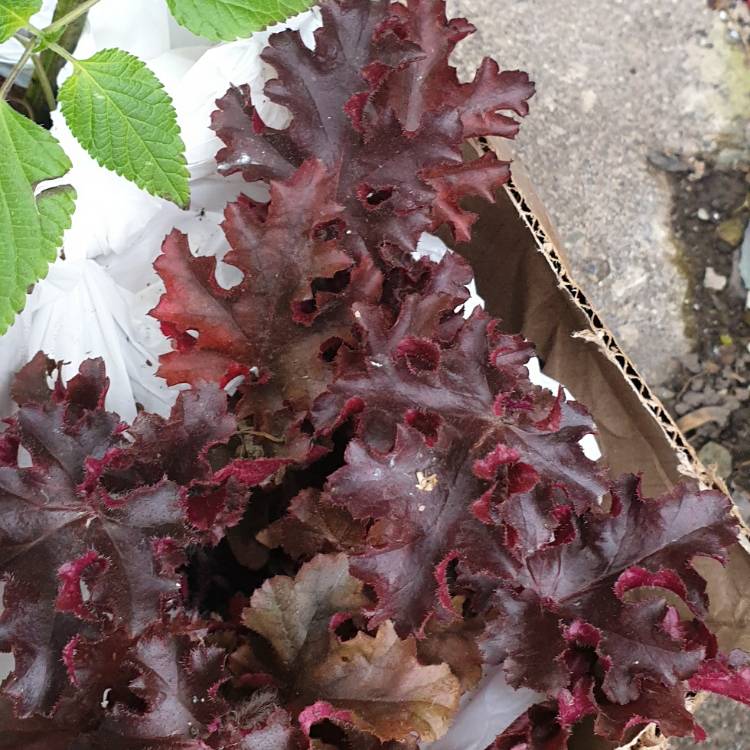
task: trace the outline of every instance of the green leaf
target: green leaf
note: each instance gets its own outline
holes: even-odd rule
[[[35,188],[42,181],[61,177],[69,171],[72,163],[50,133],[15,111],[4,101],[0,100],[0,152],[2,159],[0,170],[0,334],[4,333],[25,304],[28,287],[46,275],[49,263],[54,261],[65,230],[69,227],[74,209],[75,191],[71,186],[54,187],[35,195]]]
[[[73,134],[90,155],[102,165],[131,181],[154,195],[168,199],[183,207],[189,204],[188,172],[184,154],[184,147],[172,101],[153,72],[139,59],[120,49],[105,49],[84,61],[75,61],[73,75],[65,81],[59,92],[61,110]]]
[[[4,42],[19,30],[25,27],[31,16],[38,12],[41,8],[42,4],[42,0],[0,0],[0,43]]]
[[[167,0],[169,8],[177,22],[189,29],[193,33],[215,41],[231,41],[248,36],[257,31],[286,19],[301,12],[314,4],[314,0]]]

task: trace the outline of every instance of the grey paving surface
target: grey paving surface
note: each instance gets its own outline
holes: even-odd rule
[[[694,748],[702,750],[746,750],[750,745],[750,710],[739,706],[732,702],[715,696],[706,700],[698,712],[698,718],[709,736],[705,742],[698,744],[690,740],[673,740],[670,744],[670,750],[689,750]]]
[[[724,42],[726,30],[717,13],[708,10],[703,0],[448,0],[452,11],[468,16],[480,31],[463,45],[456,56],[463,72],[473,68],[486,53],[496,57],[505,68],[524,68],[533,76],[539,89],[516,146],[565,240],[575,273],[650,382],[663,380],[673,359],[689,350],[680,309],[687,285],[672,263],[675,252],[668,223],[670,200],[665,177],[648,166],[646,156],[651,150],[674,149],[688,153],[717,149],[717,143],[732,143],[742,137],[750,108],[750,76],[742,69],[740,50]]]
[[[708,151],[722,159],[731,158],[733,149],[749,141],[745,130],[750,112],[750,77],[739,49],[726,41],[727,30],[716,12],[709,11],[702,0],[448,0],[453,12],[468,16],[480,29],[456,54],[463,73],[471,70],[486,53],[496,57],[505,68],[525,68],[537,82],[538,92],[518,140],[517,152],[523,159],[564,240],[576,275],[643,373],[655,385],[665,377],[674,358],[690,350],[681,313],[686,284],[673,263],[676,250],[669,229],[670,194],[665,176],[648,165],[646,157],[650,151],[673,150],[691,155]],[[715,697],[702,706],[699,717],[712,738],[701,746],[707,750],[747,750],[750,746],[750,711]],[[696,746],[691,740],[673,744],[682,750]]]

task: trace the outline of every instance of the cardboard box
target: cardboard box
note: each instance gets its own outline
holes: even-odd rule
[[[544,372],[567,386],[575,397],[588,407],[599,429],[598,438],[605,460],[615,473],[642,472],[645,493],[650,497],[664,493],[682,479],[695,479],[705,487],[716,487],[726,492],[726,486],[701,464],[699,459],[661,403],[652,392],[572,278],[559,239],[519,160],[513,159],[513,180],[498,194],[496,206],[480,202],[468,206],[479,214],[471,243],[458,248],[474,267],[478,290],[489,312],[503,321],[504,330],[521,333],[536,344]],[[708,580],[712,623],[723,651],[739,648],[750,650],[750,546],[747,527],[743,526],[726,568],[713,561],[700,561],[700,571]],[[614,744],[594,738],[589,726],[575,736],[570,746],[587,750],[614,748]],[[649,727],[625,747],[630,748],[666,747],[666,742],[654,727]],[[492,149],[502,158],[510,158],[506,142],[482,140],[476,144],[477,151]]]

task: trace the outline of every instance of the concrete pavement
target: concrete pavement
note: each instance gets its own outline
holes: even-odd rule
[[[674,264],[675,250],[669,227],[670,196],[666,176],[648,164],[647,154],[672,150],[690,155],[726,149],[745,142],[745,125],[750,114],[750,75],[744,67],[742,49],[727,42],[727,24],[701,0],[448,0],[452,12],[469,17],[479,32],[461,45],[456,55],[462,74],[474,68],[485,54],[493,56],[506,68],[528,70],[538,88],[516,146],[561,233],[577,277],[647,379],[655,384],[665,379],[674,358],[691,349],[684,331],[682,305],[687,286]]]

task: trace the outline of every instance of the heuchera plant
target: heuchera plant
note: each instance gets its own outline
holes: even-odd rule
[[[273,131],[258,118],[247,87],[232,87],[220,101],[212,124],[226,145],[217,157],[221,172],[268,183],[271,198],[265,205],[243,198],[228,207],[224,227],[231,250],[223,260],[241,271],[243,281],[227,290],[215,282],[216,259],[193,257],[185,236],[174,232],[155,265],[167,289],[153,313],[175,344],[159,371],[170,384],[186,384],[169,419],[143,413],[129,426],[103,408],[108,383],[100,361],[90,361],[67,385],[54,375],[55,365],[40,355],[19,374],[13,393],[20,409],[0,436],[0,563],[4,584],[0,647],[16,660],[0,697],[0,748],[323,750],[414,749],[446,734],[464,693],[475,687],[484,671],[501,664],[511,686],[533,688],[547,697],[498,737],[492,748],[564,748],[573,726],[592,715],[597,733],[617,741],[651,720],[669,734],[703,736],[684,704],[688,691],[707,689],[750,700],[750,663],[742,653],[720,654],[708,626],[706,584],[691,563],[698,555],[722,560],[738,534],[728,498],[685,485],[660,498],[643,498],[637,476],[614,479],[582,453],[578,440],[595,429],[584,407],[532,385],[525,365],[534,349],[479,310],[464,318],[471,269],[455,254],[437,263],[411,255],[422,232],[447,226],[458,243],[470,239],[474,216],[460,205],[465,196],[491,197],[510,172],[491,152],[467,162],[463,151],[469,137],[514,136],[534,88],[523,72],[502,72],[487,59],[471,82],[461,83],[447,61],[456,43],[474,30],[466,20],[446,20],[443,0],[334,0],[326,4],[313,52],[290,30],[273,36],[263,58],[278,72],[265,94],[292,112],[289,128]]]

